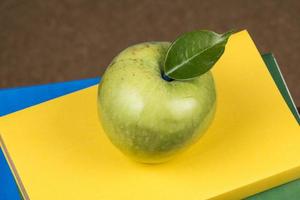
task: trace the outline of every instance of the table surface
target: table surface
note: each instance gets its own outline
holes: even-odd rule
[[[180,34],[184,32],[196,29],[209,29],[222,32],[233,28],[237,30],[248,29],[261,52],[273,52],[278,61],[296,104],[300,106],[300,72],[298,51],[300,53],[300,23],[299,19],[300,1],[296,0],[277,1],[271,0],[254,2],[250,0],[240,1],[236,0],[222,1],[213,0],[207,1],[188,0],[184,1],[176,0],[152,1],[153,0],[95,1],[74,0],[32,1],[0,1],[0,36],[1,40],[0,47],[0,87],[9,87],[38,84],[84,78],[94,77],[102,74],[108,64],[117,53],[129,45],[145,41],[158,41],[165,40],[170,41]]]

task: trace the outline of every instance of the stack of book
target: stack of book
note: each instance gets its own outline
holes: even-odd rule
[[[202,139],[190,149],[169,162],[157,165],[145,165],[136,163],[123,156],[108,140],[103,132],[97,116],[97,83],[102,80],[97,78],[45,85],[0,90],[0,133],[1,137],[0,166],[0,199],[130,199],[243,199],[298,199],[300,195],[300,162],[300,118],[273,54],[260,55],[247,31],[243,31],[231,36],[224,54],[213,69],[218,95],[218,107],[214,122]]]

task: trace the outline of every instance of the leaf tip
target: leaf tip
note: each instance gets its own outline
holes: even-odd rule
[[[222,37],[227,39],[236,31],[233,29],[228,31],[223,34],[222,33]]]

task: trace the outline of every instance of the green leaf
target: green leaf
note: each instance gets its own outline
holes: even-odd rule
[[[222,55],[225,49],[226,44],[228,39],[233,32],[234,31],[230,31],[224,34],[218,34],[214,32],[205,30],[201,30],[199,31],[195,31],[183,34],[172,43],[167,52],[165,59],[164,68],[164,72],[167,76],[176,80],[182,80],[191,79],[201,75],[209,71]]]

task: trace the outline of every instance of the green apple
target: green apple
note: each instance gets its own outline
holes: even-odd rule
[[[99,86],[98,101],[99,114],[102,125],[105,132],[113,144],[125,154],[137,161],[144,163],[156,163],[163,162],[170,159],[177,153],[182,151],[192,144],[196,142],[205,131],[213,119],[216,107],[216,94],[214,80],[211,72],[209,71],[202,75],[190,80],[179,81],[175,80],[171,81],[167,81],[162,78],[162,70],[166,53],[171,43],[165,42],[149,42],[135,45],[128,48],[123,51],[111,62],[106,71]]]

